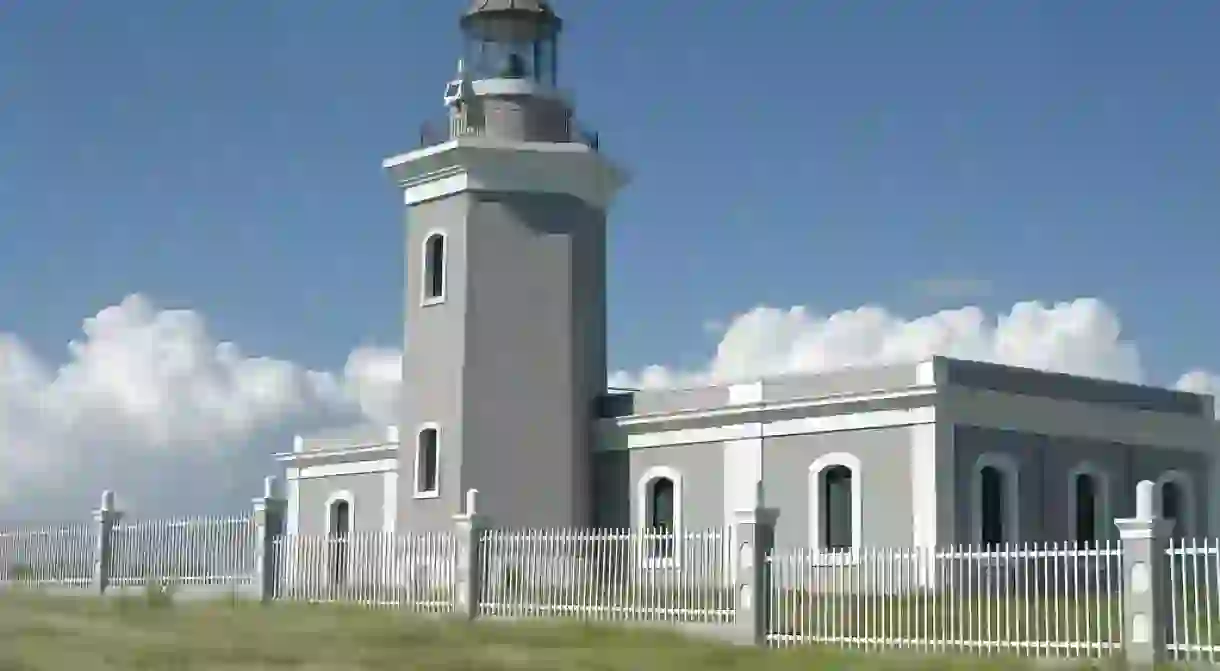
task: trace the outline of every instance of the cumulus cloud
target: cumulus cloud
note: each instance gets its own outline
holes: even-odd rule
[[[202,316],[190,310],[163,310],[141,295],[133,295],[85,320],[80,337],[68,344],[67,361],[57,368],[40,359],[14,335],[0,334],[0,520],[9,512],[56,514],[59,509],[92,502],[103,487],[116,487],[129,500],[159,507],[186,508],[252,494],[258,479],[272,470],[271,454],[289,449],[291,430],[359,419],[389,423],[397,396],[399,352],[374,348],[354,349],[341,373],[309,370],[292,362],[252,355],[210,333]]]
[[[674,370],[656,364],[637,371],[620,371],[611,376],[611,386],[626,388],[648,388],[686,386],[797,372],[813,372],[844,367],[920,360],[936,354],[1130,382],[1147,382],[1137,346],[1124,338],[1118,314],[1101,300],[1086,298],[1062,303],[1020,302],[1003,314],[989,315],[977,307],[963,307],[909,319],[881,307],[867,306],[822,316],[803,307],[786,308],[758,307],[736,316],[729,322],[712,359],[706,366],[691,370]],[[1220,391],[1220,378],[1201,370],[1186,374],[1176,383],[1180,388],[1207,393]]]
[[[69,344],[64,362],[57,366],[39,357],[14,334],[0,334],[0,526],[13,519],[78,518],[87,513],[103,488],[114,488],[127,509],[142,517],[243,508],[264,475],[278,471],[269,456],[289,449],[291,433],[363,422],[392,423],[400,398],[401,350],[358,346],[340,371],[314,371],[293,362],[249,354],[211,333],[202,315],[190,310],[161,309],[143,296],[133,295],[85,320],[80,336]],[[996,316],[972,306],[909,319],[881,307],[868,306],[822,316],[806,308],[759,307],[715,324],[720,343],[708,364],[687,371],[658,365],[611,375],[611,386],[639,388],[689,385],[767,375],[913,360],[939,354],[1129,381],[1145,380],[1137,346],[1123,338],[1119,315],[1100,300],[1082,299],[1054,304],[1023,302]],[[1220,376],[1197,369],[1180,377],[1179,388],[1210,393],[1220,390]]]

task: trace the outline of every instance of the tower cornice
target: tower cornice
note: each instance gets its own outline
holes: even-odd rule
[[[601,153],[582,143],[514,142],[482,137],[463,137],[387,159],[382,164],[403,191],[405,204],[409,206],[465,191],[524,192],[572,195],[600,209],[607,207],[614,196],[629,180],[627,173]]]

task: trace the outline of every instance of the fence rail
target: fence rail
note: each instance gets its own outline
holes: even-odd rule
[[[152,520],[118,524],[113,527],[111,544],[110,583],[116,586],[130,586],[154,580],[171,582],[178,585],[238,585],[251,583],[256,550],[257,526],[249,516],[237,517],[206,517],[171,520]]]
[[[1121,646],[1121,553],[1117,544],[1085,547],[1068,544],[1028,544],[989,549],[962,547],[943,550],[864,549],[827,554],[801,550],[772,556],[771,644],[780,646],[813,643],[870,649],[895,648],[940,652],[1007,653],[1045,657],[1106,655]]]
[[[1168,560],[1166,570],[1169,594],[1169,634],[1166,647],[1175,659],[1187,661],[1220,661],[1220,539],[1174,539],[1166,551]]]
[[[277,577],[273,598],[292,601],[357,603],[378,606],[396,606],[417,612],[444,613],[452,611],[452,598],[457,552],[456,540],[452,534],[399,535],[391,533],[351,533],[341,537],[327,536],[285,535],[275,539],[273,545]]]
[[[89,587],[93,580],[94,558],[97,541],[96,528],[92,525],[81,524],[45,529],[0,531],[0,583],[11,584],[52,585],[84,588]]]
[[[486,615],[532,616],[576,616],[591,620],[612,620],[695,622],[726,622],[732,618],[732,558],[731,529],[715,529],[677,536],[630,530],[578,530],[549,532],[489,531],[483,536],[479,550],[484,573],[479,609]]]

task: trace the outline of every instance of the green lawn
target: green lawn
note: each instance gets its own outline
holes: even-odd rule
[[[141,597],[99,600],[87,597],[50,597],[11,593],[0,595],[0,671],[78,670],[83,671],[199,670],[230,671],[258,670],[347,671],[420,669],[478,671],[494,669],[636,671],[677,669],[684,671],[731,669],[762,671],[822,669],[949,668],[1027,668],[1014,661],[985,661],[975,658],[943,659],[849,654],[811,648],[780,651],[722,645],[661,632],[588,627],[575,624],[534,622],[468,624],[448,621],[409,618],[393,610],[300,605],[263,606],[245,603],[175,604]]]

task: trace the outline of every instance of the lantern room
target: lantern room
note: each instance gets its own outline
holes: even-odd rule
[[[550,87],[556,86],[558,70],[558,39],[563,23],[545,0],[475,0],[472,6],[463,16],[460,23],[464,42],[464,62],[471,79],[521,79],[532,80]]]

